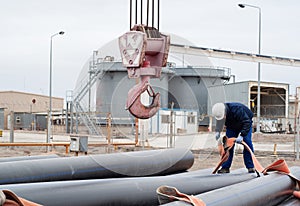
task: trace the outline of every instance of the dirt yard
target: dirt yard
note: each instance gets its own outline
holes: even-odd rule
[[[296,155],[294,151],[283,151],[285,152],[277,151],[274,154],[274,149],[269,151],[255,151],[255,155],[263,167],[265,167],[269,165],[275,161],[279,159],[284,159],[289,167],[294,166],[300,166],[300,160],[296,160]],[[193,170],[209,168],[214,168],[220,160],[217,148],[212,149],[208,149],[193,151],[195,158],[195,162],[193,166],[190,170]],[[269,144],[273,146],[274,144],[278,145],[283,144],[293,144],[295,139],[295,135],[277,134],[253,134],[253,144]],[[240,148],[236,150],[231,169],[236,169],[245,167],[243,161],[242,149]]]
[[[56,147],[50,152],[46,153],[46,147],[16,147],[12,148],[6,147],[2,147],[0,150],[0,157],[22,156],[35,155],[43,155],[56,154],[60,156],[74,156],[74,153],[65,154],[65,147],[59,146],[61,147]],[[262,166],[266,167],[273,162],[278,159],[285,159],[289,167],[290,166],[300,166],[300,161],[296,159],[296,155],[294,151],[286,151],[284,152],[278,151],[275,155],[273,150],[268,151],[255,151],[255,155],[260,162]],[[204,149],[192,151],[195,157],[195,161],[194,164],[190,170],[193,170],[209,168],[213,168],[216,166],[220,159],[217,148],[211,148],[209,149]],[[295,135],[275,134],[253,134],[253,144],[268,144],[272,145],[277,144],[277,145],[284,144],[294,144]],[[231,169],[244,168],[242,150],[241,148],[236,150],[236,152]],[[106,147],[97,148],[95,147],[89,147],[89,154],[98,154],[105,153],[108,151]],[[125,151],[129,151],[139,149],[127,148],[118,148],[118,152]],[[110,148],[110,152],[114,152],[114,148]]]

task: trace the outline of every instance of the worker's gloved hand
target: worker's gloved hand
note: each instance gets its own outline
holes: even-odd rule
[[[219,140],[220,136],[220,132],[216,132],[215,136],[216,140]]]
[[[243,136],[238,136],[235,141],[237,143],[241,144],[243,140]]]

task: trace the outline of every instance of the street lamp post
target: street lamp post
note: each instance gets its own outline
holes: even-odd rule
[[[63,35],[64,33],[64,31],[59,31],[61,32],[56,33],[51,36],[50,43],[50,72],[49,89],[49,108],[48,121],[47,138],[47,143],[50,143],[51,134],[52,126],[51,120],[52,118],[52,41],[53,37],[57,36],[58,35]],[[48,148],[47,146],[47,150],[48,152]]]
[[[260,90],[261,90],[260,85],[260,79],[261,71],[260,73],[261,65],[259,61],[258,64],[258,74],[257,97],[257,125],[256,130],[258,134],[260,131],[260,109],[261,105]],[[251,7],[257,9],[258,9],[259,13],[259,37],[258,50],[258,54],[261,54],[261,8],[257,6],[246,4],[238,4],[239,7],[244,8],[247,6],[247,7]]]

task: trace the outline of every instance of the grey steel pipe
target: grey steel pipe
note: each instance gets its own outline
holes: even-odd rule
[[[42,159],[59,158],[59,156],[55,154],[51,154],[53,155],[44,155],[28,156],[22,156],[12,157],[8,157],[0,158],[0,163],[5,162],[20,161],[29,160]]]
[[[296,186],[296,182],[286,175],[277,173],[272,173],[269,175],[260,177],[247,182],[240,183],[221,188],[211,191],[197,195],[196,197],[204,201],[207,206],[239,206],[244,205],[267,206],[271,206],[276,205],[283,201],[291,195]],[[176,201],[163,205],[170,206],[176,206],[191,205],[187,203],[180,201]],[[297,178],[300,178],[300,167],[292,167],[291,170],[292,174]]]
[[[70,180],[105,178],[135,176],[146,176],[170,174],[173,173],[187,170],[193,165],[194,159],[193,154],[189,150],[182,148],[178,148],[174,149],[152,150],[145,151],[117,153],[97,155],[74,157],[64,157],[52,159],[34,160],[0,163],[0,184],[6,184],[51,181]]]
[[[196,171],[166,176],[144,177],[121,178],[92,180],[68,181],[52,182],[4,185],[0,185],[0,188],[11,190],[21,197],[48,206],[56,205],[73,206],[101,206],[113,205],[120,206],[132,206],[155,205],[159,204],[156,193],[156,189],[162,185],[171,185],[176,187],[185,193],[194,194],[205,192],[221,187],[250,180],[256,178],[256,175],[247,173],[243,171],[243,173],[220,175],[212,175],[211,173],[212,169],[208,170],[204,170]]]
[[[292,197],[289,198],[280,204],[276,206],[299,206],[300,204],[300,200],[292,196]]]

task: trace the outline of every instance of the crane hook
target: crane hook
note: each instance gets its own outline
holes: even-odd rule
[[[147,80],[143,80],[138,84],[131,88],[129,92],[128,91],[128,96],[126,104],[126,108],[131,114],[137,118],[142,119],[146,119],[150,118],[156,114],[160,107],[160,95],[159,93],[155,93],[153,89]],[[148,106],[144,105],[141,101],[141,94],[145,92],[146,90],[148,94],[151,98],[152,96],[152,101],[150,105]]]

